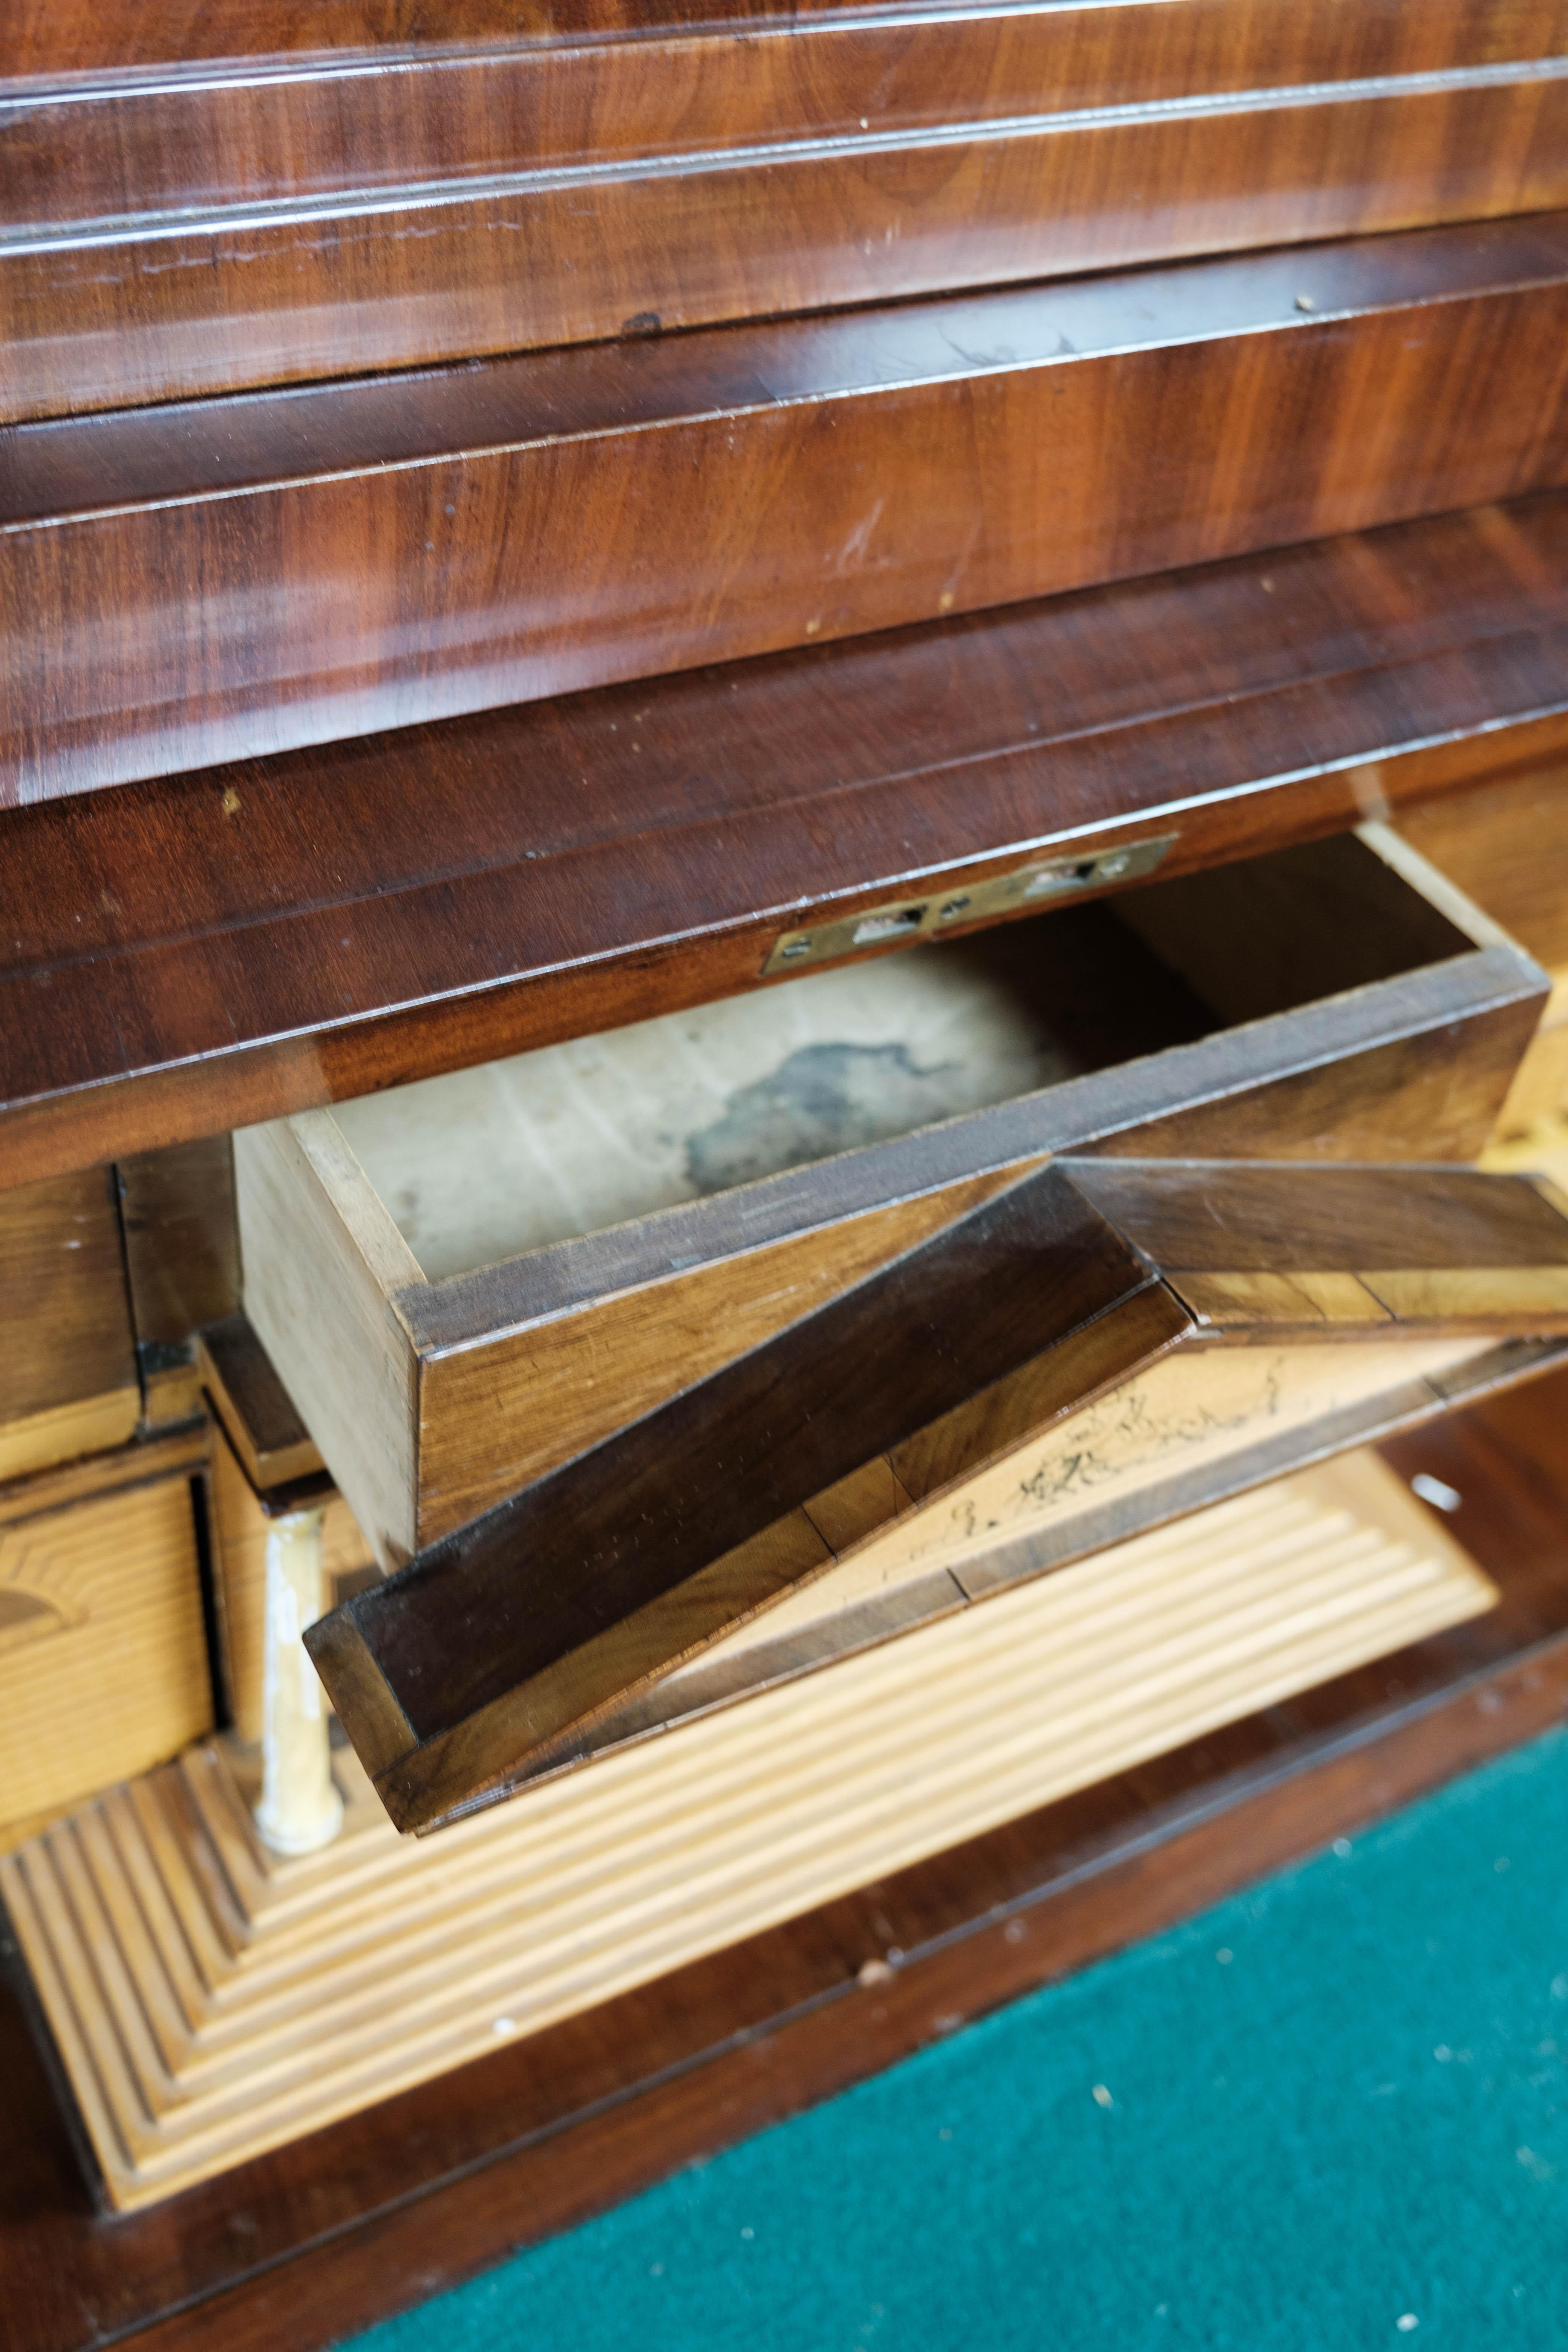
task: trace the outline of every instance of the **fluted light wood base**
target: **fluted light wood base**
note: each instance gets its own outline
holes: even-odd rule
[[[325,1853],[289,1861],[267,1853],[251,1822],[251,1778],[237,1752],[212,1742],[86,1806],[0,1864],[2,1888],[114,2206],[142,2205],[867,1882],[1492,1606],[1497,1591],[1384,1464],[1365,1454],[1237,1499],[529,1792],[423,1843],[395,1834],[350,1754],[336,1759],[348,1805],[343,1836]]]

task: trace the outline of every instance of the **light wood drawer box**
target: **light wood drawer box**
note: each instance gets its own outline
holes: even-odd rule
[[[772,984],[749,996],[240,1132],[235,1149],[246,1311],[384,1567],[393,1567],[849,1286],[1051,1154],[1095,1149],[1139,1156],[1432,1160],[1472,1158],[1488,1135],[1545,995],[1544,975],[1405,845],[1371,826],[1363,833]]]

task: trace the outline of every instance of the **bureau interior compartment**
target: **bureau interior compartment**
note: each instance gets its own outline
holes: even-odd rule
[[[1484,1143],[1546,992],[1545,975],[1415,852],[1376,826],[1350,835],[767,983],[728,1000],[238,1132],[234,1148],[246,1300],[251,1323],[384,1568],[399,1563],[884,1266],[1054,1153],[1105,1149],[1138,1157],[1468,1160]]]
[[[429,1281],[435,1282],[1027,1095],[1470,950],[1476,942],[1357,837],[1342,836],[1077,906],[768,983],[753,992],[426,1080],[338,1107],[337,1122]]]

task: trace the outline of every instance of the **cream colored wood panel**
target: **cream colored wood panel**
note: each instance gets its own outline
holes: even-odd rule
[[[212,1703],[189,1477],[178,1475],[117,1488],[0,1527],[0,1843],[25,1832],[32,1818],[166,1759],[211,1727]]]
[[[433,1281],[865,1144],[895,1136],[1072,1076],[1079,1066],[1054,1042],[1027,983],[1027,952],[1010,930],[803,976],[758,992],[344,1103],[335,1113],[344,1135]]]
[[[360,1170],[330,1112],[310,1112],[235,1134],[235,1172],[246,1312],[382,1565],[398,1566],[416,1549],[415,1516],[416,1357],[391,1297],[395,1289],[421,1280],[420,1267]]]

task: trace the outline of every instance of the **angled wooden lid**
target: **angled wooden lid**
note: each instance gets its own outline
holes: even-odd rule
[[[437,1545],[310,1630],[306,1642],[346,1727],[399,1826],[420,1830],[503,1790],[539,1750],[827,1570],[849,1544],[908,1509],[954,1489],[1063,1415],[1126,1383],[1169,1350],[1344,1343],[1486,1342],[1568,1334],[1568,1212],[1535,1182],[1460,1170],[1078,1160],[1052,1163]]]

